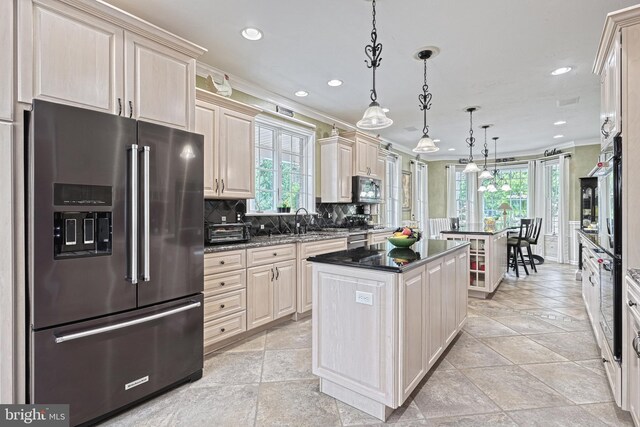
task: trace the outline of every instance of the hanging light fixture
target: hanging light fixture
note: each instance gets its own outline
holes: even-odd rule
[[[432,93],[428,92],[429,87],[427,83],[427,60],[431,57],[433,52],[430,50],[424,50],[418,53],[418,57],[423,60],[424,68],[424,80],[422,88],[422,94],[419,94],[418,98],[420,102],[420,109],[423,113],[423,135],[414,149],[413,152],[420,153],[430,153],[437,152],[439,149],[433,140],[428,135],[429,128],[426,121],[427,113],[431,106]]]
[[[487,191],[492,192],[497,192],[496,181],[498,179],[497,160],[497,143],[498,137],[493,137],[494,145],[494,163],[493,178],[491,182],[487,187]]]
[[[482,171],[480,175],[479,174],[479,179],[491,179],[493,176],[491,172],[492,171],[487,170],[487,161],[489,150],[488,151],[487,140],[487,129],[491,126],[489,125],[483,125],[482,127],[484,130],[484,147],[481,153],[484,157],[484,166]]]
[[[496,168],[497,166],[497,160],[494,165],[494,180],[497,186],[499,180],[498,171]],[[511,191],[511,187],[507,181],[506,182],[505,180],[500,189],[503,191],[508,192],[506,191]],[[494,157],[497,157],[497,143],[498,137],[493,137],[494,143],[494,149],[496,156]]]
[[[371,44],[365,46],[365,53],[368,59],[364,59],[368,69],[372,68],[373,77],[371,93],[370,97],[371,101],[361,120],[356,124],[359,129],[372,130],[382,129],[390,126],[394,122],[388,118],[377,101],[377,93],[375,87],[375,82],[376,70],[379,66],[381,61],[382,44],[377,42],[376,15],[376,0],[372,0],[372,21]]]
[[[470,121],[469,138],[466,139],[466,142],[469,147],[470,153],[469,157],[469,161],[463,172],[466,173],[473,173],[480,172],[479,168],[473,160],[473,148],[475,143],[475,139],[473,136],[473,125],[472,116],[473,112],[477,110],[477,107],[470,107],[465,110],[469,113],[470,117]]]

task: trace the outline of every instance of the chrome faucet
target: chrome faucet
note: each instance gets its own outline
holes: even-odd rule
[[[301,229],[300,225],[298,221],[298,214],[302,209],[305,213],[305,217],[309,215],[309,213],[306,208],[302,207],[295,212],[294,221],[294,234],[306,234],[306,223],[304,227],[304,232],[303,232],[299,229]]]

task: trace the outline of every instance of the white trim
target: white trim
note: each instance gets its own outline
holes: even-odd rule
[[[271,126],[282,128],[309,137],[315,136],[315,132],[313,130],[303,127],[296,126],[297,124],[293,124],[288,120],[284,120],[279,117],[266,116],[264,112],[256,116],[255,121]],[[315,126],[312,127],[315,129]]]
[[[616,36],[622,28],[640,23],[640,5],[635,5],[620,10],[609,13],[606,18],[597,53],[592,70],[594,74],[601,74],[602,70],[606,61],[606,57],[610,47]]]

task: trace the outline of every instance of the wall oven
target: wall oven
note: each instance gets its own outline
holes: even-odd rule
[[[622,197],[621,186],[622,168],[621,149],[622,139],[618,135],[603,151],[601,155],[601,160],[598,164],[599,219],[600,223],[598,229],[600,246],[605,250],[599,259],[600,271],[600,325],[606,342],[617,361],[621,361],[622,353],[622,233]]]

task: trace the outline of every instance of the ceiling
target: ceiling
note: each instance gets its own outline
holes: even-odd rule
[[[412,56],[422,46],[437,46],[442,52],[428,63],[429,83],[434,100],[428,118],[431,138],[440,139],[441,151],[428,157],[447,157],[469,155],[465,140],[468,136],[469,118],[464,107],[475,105],[482,107],[474,116],[475,136],[483,142],[482,124],[494,124],[487,136],[499,136],[499,154],[529,152],[570,143],[596,142],[599,136],[599,80],[591,71],[606,13],[635,4],[636,0],[464,0],[448,1],[426,0],[377,0],[377,23],[379,40],[383,45],[381,68],[377,71],[378,100],[395,122],[391,127],[379,131],[383,137],[407,149],[414,147],[422,132],[422,114],[418,109],[423,75],[422,63]],[[363,0],[185,0],[106,0],[114,5],[209,49],[201,61],[312,108],[351,123],[358,121],[369,102],[371,75],[364,62],[364,47],[370,40],[371,2]],[[263,30],[264,38],[255,42],[245,40],[239,32],[249,25]],[[550,76],[551,70],[569,65],[574,69],[566,75]],[[558,101],[580,97],[577,104],[559,107]],[[345,81],[341,87],[328,87],[327,81],[334,78]],[[293,93],[301,89],[310,93],[307,98],[296,98]],[[553,126],[558,119],[567,121],[567,125]]]

